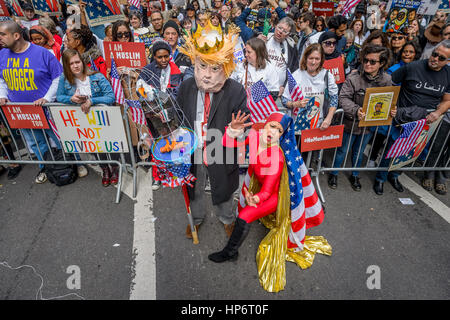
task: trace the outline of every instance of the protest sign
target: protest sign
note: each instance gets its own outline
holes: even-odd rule
[[[334,14],[335,3],[331,2],[313,2],[312,8],[313,12],[316,16],[324,16],[324,15],[328,17],[335,15]]]
[[[388,14],[388,23],[385,31],[388,33],[405,33],[406,29],[409,25],[409,21],[415,20],[417,11],[421,3],[421,0],[393,0],[391,7]]]
[[[32,4],[35,10],[36,14],[41,15],[45,14],[46,13],[51,16],[54,15],[62,15],[61,10],[59,5],[58,0],[32,0]]]
[[[123,20],[124,16],[121,10],[120,5],[117,0],[85,0],[86,4],[86,18],[88,19],[90,26],[95,26],[114,22],[118,20]]]
[[[43,110],[41,106],[27,105],[8,105],[6,106],[2,106],[2,109],[7,119],[8,123],[11,128],[26,129],[48,129],[49,127],[48,123]]]
[[[158,38],[161,38],[161,35],[159,33],[155,32],[149,32],[143,33],[138,34],[139,39],[143,42],[145,46],[147,58],[151,56],[151,48],[154,40]]]
[[[392,106],[393,108],[396,104],[400,89],[400,86],[391,86],[387,87],[375,87],[366,89],[365,97],[363,105],[363,113],[367,114],[359,123],[359,127],[389,125],[392,123],[392,118],[390,113]]]
[[[301,152],[306,152],[316,150],[326,149],[340,147],[342,144],[344,125],[340,125],[336,126],[331,126],[324,130],[323,131],[318,128],[314,129],[306,130],[301,131]]]
[[[105,60],[107,68],[111,68],[111,55],[113,55],[117,67],[142,68],[146,66],[147,62],[144,43],[126,42],[105,42],[103,43],[105,55]]]
[[[9,16],[9,12],[8,11],[5,3],[4,1],[6,0],[0,0],[0,16]]]
[[[439,6],[439,10],[441,10],[445,12],[446,13],[450,13],[450,9],[449,0],[442,0]]]
[[[421,3],[421,4],[417,12],[417,14],[422,15],[434,15],[440,6],[444,2],[441,0],[422,0]],[[448,2],[448,0],[447,0],[447,4]]]
[[[323,67],[331,72],[333,75],[337,84],[343,83],[345,80],[345,72],[344,68],[343,59],[340,57],[324,61]]]
[[[76,106],[72,107],[66,106],[56,107],[50,107],[51,113],[59,133],[64,151],[68,153],[121,153],[129,151],[120,108],[108,106],[104,107],[91,107],[87,114],[83,113],[80,107]]]
[[[421,133],[415,142],[413,147],[407,154],[397,157],[395,157],[392,161],[388,171],[396,170],[416,161],[429,142],[434,133],[438,126],[444,115],[441,115],[439,119],[430,124],[426,124],[423,128]]]

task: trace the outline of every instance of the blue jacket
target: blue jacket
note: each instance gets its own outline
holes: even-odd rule
[[[242,12],[240,16],[235,19],[236,26],[237,25],[240,29],[240,35],[244,43],[245,43],[257,33],[263,31],[263,26],[257,27],[256,26],[254,31],[251,28],[247,26],[247,19],[251,11],[251,9],[249,8],[245,8]],[[285,12],[279,7],[278,6],[275,10],[278,16],[279,20],[287,16]],[[269,31],[273,33],[273,30]]]
[[[106,78],[100,73],[96,73],[89,76],[91,88],[91,93],[92,95],[90,99],[92,101],[92,105],[96,105],[101,104],[111,105],[115,103],[115,96],[112,88],[110,84]],[[76,90],[76,86],[69,83],[65,78],[64,74],[62,74],[59,83],[57,93],[57,101],[66,104],[75,104],[69,99],[74,95]]]

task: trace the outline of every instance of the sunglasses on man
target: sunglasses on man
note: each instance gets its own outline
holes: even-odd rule
[[[442,62],[445,61],[449,60],[449,59],[441,55],[434,51],[433,51],[431,55],[432,57],[437,58],[438,58],[438,60]]]

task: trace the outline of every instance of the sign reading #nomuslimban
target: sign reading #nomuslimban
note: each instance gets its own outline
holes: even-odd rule
[[[123,123],[120,107],[113,107],[109,106],[101,107],[91,107],[87,114],[83,113],[79,106],[69,107],[65,106],[59,107],[50,107],[51,113],[59,133],[64,151],[68,153],[124,153],[129,151],[128,145]]]

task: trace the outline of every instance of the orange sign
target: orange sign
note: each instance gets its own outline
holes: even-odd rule
[[[323,67],[331,72],[335,78],[336,84],[343,83],[345,80],[345,74],[343,61],[342,57],[332,59],[328,60],[327,59],[324,63]]]
[[[343,133],[344,125],[337,126],[331,126],[327,129],[323,131],[318,128],[309,130],[301,130],[301,152],[306,152],[316,150],[327,149],[331,148],[340,147],[342,144]]]
[[[2,106],[3,111],[6,117],[11,128],[26,129],[49,129],[49,126],[43,110],[41,106],[25,105],[9,105],[7,106]]]
[[[115,62],[117,67],[142,68],[146,66],[147,62],[145,51],[145,44],[136,42],[104,42],[105,62],[106,62],[107,68],[111,68],[111,55],[113,55]]]

